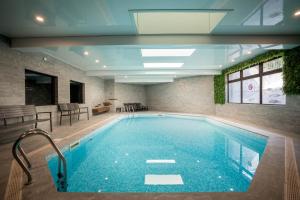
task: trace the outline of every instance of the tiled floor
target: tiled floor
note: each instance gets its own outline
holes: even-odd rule
[[[279,135],[272,135],[269,140],[265,154],[258,168],[254,179],[247,193],[179,193],[173,194],[169,193],[159,194],[128,194],[119,194],[105,193],[101,194],[85,193],[57,193],[52,182],[45,160],[45,156],[51,152],[51,149],[46,146],[46,142],[38,138],[30,138],[24,142],[23,146],[26,152],[30,152],[29,155],[33,166],[32,170],[34,181],[31,185],[24,187],[23,192],[23,199],[28,199],[32,200],[37,199],[93,199],[165,199],[256,199],[270,199],[274,200],[283,198],[284,170],[284,152],[285,138]],[[68,124],[55,128],[52,134],[52,136],[60,148],[78,139],[111,120],[123,114],[109,113],[93,117],[88,122],[85,118],[75,123],[71,128]],[[0,145],[0,160],[1,164],[0,177],[0,197],[3,197],[9,173],[11,160],[11,144]],[[300,145],[295,145],[296,151],[299,153]],[[44,177],[42,178],[35,178],[37,177]],[[298,139],[294,141],[300,141]]]
[[[111,113],[105,113],[105,114],[94,116],[87,120],[83,118],[79,121],[74,121],[71,127],[67,121],[60,126],[55,127],[51,135],[54,139],[59,140],[62,138],[67,137],[78,131],[96,124],[100,121],[106,120],[106,119],[119,114]],[[0,145],[0,164],[1,168],[0,173],[0,200],[4,195],[6,186],[9,174],[10,167],[11,165],[12,155],[11,151],[12,147],[12,142],[9,142],[8,143]],[[29,153],[46,145],[47,145],[47,141],[43,138],[39,137],[31,137],[33,138],[28,138],[22,142],[22,147],[24,148],[25,152]],[[13,137],[9,136],[10,141],[13,141],[17,136]],[[7,141],[9,140],[4,140]]]

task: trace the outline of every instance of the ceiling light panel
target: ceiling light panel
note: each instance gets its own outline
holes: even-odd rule
[[[141,49],[142,56],[145,57],[185,57],[190,56],[194,53],[195,49]]]
[[[142,63],[144,64],[144,68],[180,68],[182,67],[184,63]]]
[[[115,82],[120,83],[163,83],[172,82],[174,81],[173,77],[166,77],[148,76],[129,76],[126,78],[123,76],[116,76],[115,78]]]
[[[223,19],[227,13],[226,11],[215,11],[217,10],[209,11],[205,10],[205,11],[200,10],[198,11],[178,11],[135,11],[133,14],[137,30],[139,34],[207,34],[211,32],[219,23]]]
[[[171,71],[173,72],[163,71],[146,71],[145,74],[154,75],[173,75],[177,73],[175,72]]]

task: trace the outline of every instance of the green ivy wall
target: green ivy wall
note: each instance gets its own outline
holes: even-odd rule
[[[284,81],[284,90],[285,94],[290,95],[300,95],[300,46],[290,50],[281,51],[273,50],[257,56],[251,59],[238,64],[223,70],[221,75],[214,75],[214,96],[215,104],[225,104],[225,78],[227,74],[242,70],[250,67],[257,64],[271,60],[278,57],[284,57],[283,75]]]

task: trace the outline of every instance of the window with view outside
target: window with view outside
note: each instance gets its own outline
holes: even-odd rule
[[[228,75],[228,103],[245,103],[268,104],[286,104],[286,97],[283,91],[283,75],[282,71],[283,65],[283,58],[281,57],[253,66],[252,66],[243,70],[232,73]]]
[[[262,84],[263,84],[262,94],[263,104],[286,104],[286,97],[283,91],[283,84],[282,71],[281,73],[277,73],[263,76]]]
[[[246,77],[258,74],[259,72],[259,65],[256,65],[256,66],[248,68],[244,70],[243,71],[243,77]]]
[[[229,79],[230,81],[235,79],[239,79],[240,77],[240,72],[234,72],[236,73],[229,74]]]
[[[241,103],[241,88],[240,81],[235,82],[231,83],[229,85],[229,102],[234,103]]]
[[[280,69],[283,67],[283,58],[281,58],[283,57],[279,58],[263,63],[263,72],[267,72],[275,70]]]
[[[248,79],[243,81],[243,103],[260,103],[260,83],[259,76],[258,78]]]

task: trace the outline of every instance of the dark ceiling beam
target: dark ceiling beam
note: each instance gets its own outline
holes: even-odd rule
[[[138,35],[140,36],[133,35],[129,35],[115,36],[109,35],[111,36],[92,36],[58,37],[46,37],[24,38],[11,38],[11,45],[13,48],[34,47],[68,46],[76,46],[99,45],[196,45],[219,44],[300,44],[300,35]]]

